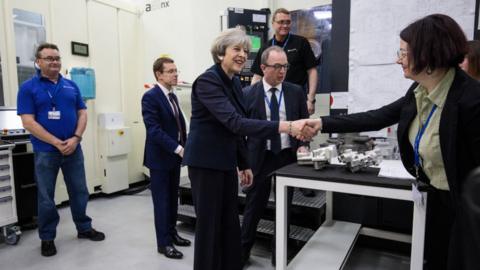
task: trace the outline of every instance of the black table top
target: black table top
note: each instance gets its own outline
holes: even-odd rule
[[[313,166],[301,166],[295,163],[294,163],[281,168],[275,172],[275,176],[289,177],[313,180],[318,180],[343,183],[361,185],[373,186],[390,188],[411,190],[411,185],[415,180],[395,178],[378,177],[379,168],[367,168],[361,171],[354,173],[347,170],[345,166],[337,165],[328,165],[321,170],[314,170]],[[427,185],[421,183],[419,190],[426,191]]]

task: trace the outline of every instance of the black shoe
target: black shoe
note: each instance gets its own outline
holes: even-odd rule
[[[163,254],[168,258],[176,259],[180,259],[183,257],[183,253],[179,251],[173,246],[167,246],[163,247],[158,247],[157,249],[158,253]]]
[[[78,233],[77,237],[81,239],[88,239],[94,241],[103,241],[105,238],[105,234],[96,230],[92,228],[89,231],[81,232]]]
[[[299,188],[301,189],[299,189],[303,196],[308,197],[315,197],[316,195],[315,191],[311,189]]]
[[[49,257],[55,255],[57,252],[55,245],[53,240],[49,240],[47,241],[41,241],[41,252],[42,256]]]
[[[172,241],[174,245],[179,246],[189,246],[191,245],[191,241],[187,239],[181,237],[177,234],[174,234],[172,238],[173,238]]]
[[[245,265],[248,263],[250,256],[250,251],[246,252],[247,251],[242,251],[241,258],[241,262],[242,268],[246,266]]]

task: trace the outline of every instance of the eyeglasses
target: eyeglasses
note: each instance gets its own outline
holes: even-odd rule
[[[56,61],[57,62],[61,62],[61,58],[60,56],[56,57],[55,57],[47,56],[49,57],[38,58],[41,59],[47,62],[52,62]]]
[[[281,20],[277,21],[274,21],[280,25],[290,25],[292,21],[290,20]]]
[[[282,69],[283,67],[286,70],[288,70],[290,66],[289,64],[283,64],[285,65],[277,64],[271,65],[265,64],[266,67],[271,67],[275,69],[277,71]]]
[[[404,49],[399,49],[397,52],[397,57],[401,60],[407,56],[408,55],[408,51]]]
[[[175,69],[172,69],[168,70],[163,71],[168,74],[178,74],[181,72],[179,70]]]

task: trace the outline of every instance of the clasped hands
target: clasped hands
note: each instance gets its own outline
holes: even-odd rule
[[[72,137],[64,141],[58,140],[54,145],[61,153],[62,155],[66,156],[70,155],[76,150],[77,146],[79,143],[79,139],[76,137]]]
[[[308,141],[312,140],[312,138],[318,134],[322,127],[321,118],[316,118],[318,119],[303,119],[294,121],[293,120],[289,126],[289,130],[288,133],[292,136],[299,140],[304,141]]]

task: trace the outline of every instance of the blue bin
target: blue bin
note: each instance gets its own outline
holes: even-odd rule
[[[93,99],[95,98],[96,90],[95,73],[93,69],[91,68],[78,68],[76,67],[71,69],[70,74],[71,79],[76,83],[80,90],[83,99]]]

